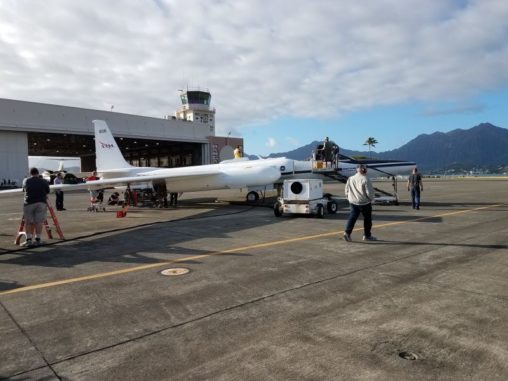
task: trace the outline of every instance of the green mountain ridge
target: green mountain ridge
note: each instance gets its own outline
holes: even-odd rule
[[[410,160],[416,162],[420,170],[428,172],[463,171],[487,171],[494,172],[505,171],[508,166],[508,129],[495,126],[489,123],[482,123],[469,129],[457,129],[446,133],[440,132],[435,132],[431,134],[422,134],[397,149],[382,152],[354,151],[341,147],[340,152],[345,155],[371,157],[375,159]],[[315,141],[291,151],[272,154],[268,157],[286,157],[297,160],[306,160],[311,156],[312,152],[322,141]]]

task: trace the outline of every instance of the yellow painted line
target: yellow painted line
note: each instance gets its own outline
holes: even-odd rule
[[[169,261],[160,262],[132,267],[130,268],[66,279],[57,281],[25,286],[10,290],[0,291],[0,296],[19,293],[62,285],[69,284],[114,276],[165,266],[183,262],[197,260],[213,256],[239,252],[280,245],[326,237],[342,234],[344,231],[334,231],[332,232],[324,233],[293,238],[256,244],[240,247],[181,258]],[[505,204],[496,204],[472,209],[449,212],[432,216],[428,216],[410,220],[409,222],[416,222],[434,218],[456,215],[503,206]],[[374,225],[372,229],[376,229],[408,223],[406,221],[396,221],[387,223]]]

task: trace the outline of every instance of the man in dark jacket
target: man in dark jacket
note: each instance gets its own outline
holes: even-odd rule
[[[407,188],[411,193],[412,204],[412,208],[419,210],[420,206],[421,192],[423,191],[423,187],[422,178],[416,167],[412,171],[408,178]]]
[[[46,180],[42,179],[39,175],[38,169],[34,167],[30,169],[30,177],[24,180],[23,187],[25,194],[23,213],[26,226],[26,233],[27,239],[24,245],[27,246],[38,245],[42,244],[41,238],[42,226],[47,214],[47,206],[46,202],[47,196],[50,192],[49,185]],[[35,229],[35,243],[32,242],[32,234]]]
[[[55,189],[55,194],[56,198],[55,202],[56,208],[58,211],[62,211],[66,210],[64,207],[64,192],[60,189],[56,190]],[[54,179],[54,185],[57,185],[64,184],[64,177],[62,173],[58,173]]]

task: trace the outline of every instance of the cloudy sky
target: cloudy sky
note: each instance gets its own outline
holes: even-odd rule
[[[216,121],[217,135],[243,136],[247,153],[265,154],[290,150],[327,135],[347,149],[365,149],[363,142],[369,137],[377,138],[377,151],[394,149],[421,134],[471,127],[485,121],[508,129],[508,1],[500,0],[290,0],[118,0],[114,1],[92,0],[0,0],[0,97],[97,109],[128,113],[159,117],[173,113],[179,105],[178,90],[187,87],[208,88],[212,94],[212,104],[217,110]]]

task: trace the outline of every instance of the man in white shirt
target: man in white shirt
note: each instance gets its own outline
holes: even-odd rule
[[[372,221],[372,202],[374,199],[374,190],[370,179],[366,176],[367,168],[365,165],[361,164],[357,166],[357,172],[355,175],[348,178],[345,189],[345,194],[347,197],[350,204],[351,211],[346,226],[344,236],[344,240],[350,242],[352,241],[351,234],[354,228],[356,221],[361,213],[364,219],[364,232],[363,241],[374,241],[377,239],[371,235]]]

